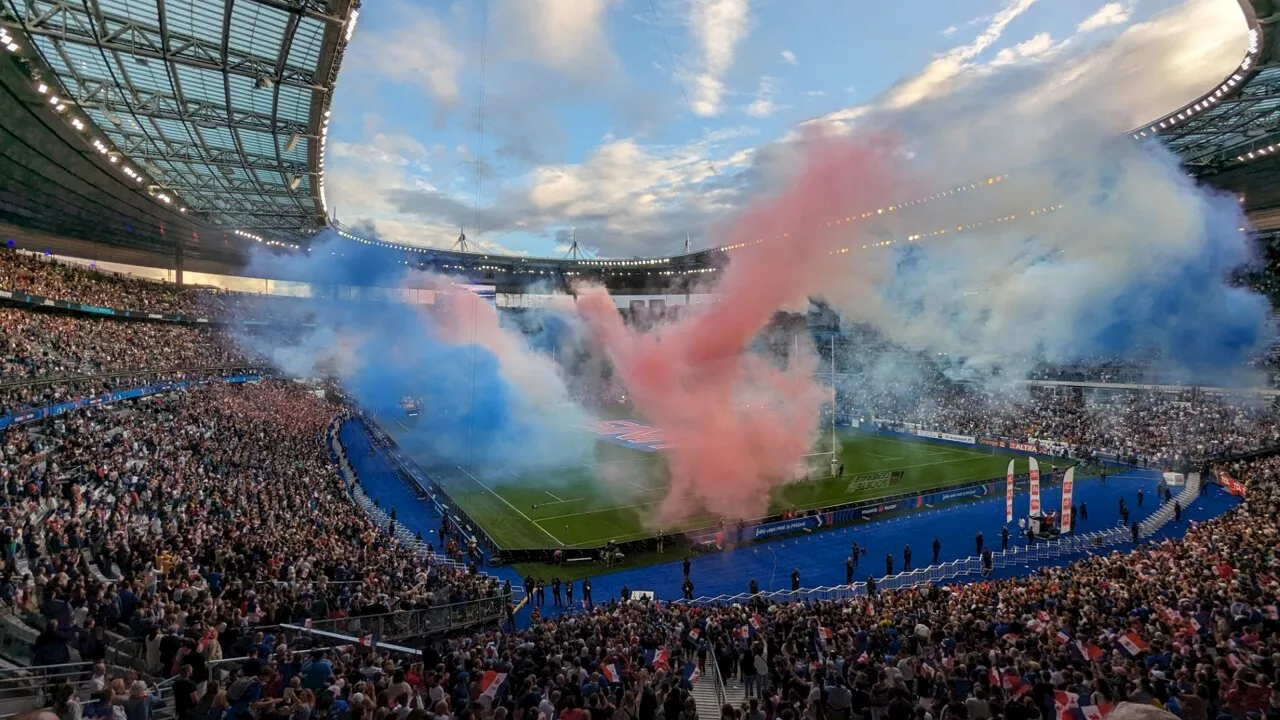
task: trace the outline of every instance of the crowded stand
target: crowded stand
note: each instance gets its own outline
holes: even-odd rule
[[[692,688],[713,670],[746,688],[720,712],[725,720],[1100,720],[1124,702],[1162,709],[1186,720],[1279,718],[1278,661],[1280,462],[1276,457],[1220,464],[1248,489],[1241,503],[1222,517],[1191,526],[1186,535],[1039,571],[1028,577],[885,591],[839,601],[702,605],[616,598],[563,617],[529,608],[527,629],[518,629],[513,607],[504,626],[431,639],[421,653],[344,641],[330,648],[304,628],[327,621],[510,596],[500,580],[402,544],[358,508],[326,443],[347,411],[293,381],[217,383],[79,411],[0,431],[0,546],[5,550],[0,605],[37,631],[33,664],[119,661],[118,635],[136,638],[135,673],[97,669],[86,687],[61,687],[50,707],[63,720],[99,717],[147,720],[162,701],[189,720],[698,720]],[[1200,468],[1217,458],[1280,445],[1280,421],[1274,408],[1253,398],[1132,392],[1097,395],[1035,388],[1006,394],[952,381],[934,367],[919,365],[916,372],[850,374],[841,380],[842,415],[968,435],[1046,442],[1078,459],[1103,454],[1139,465]],[[213,330],[156,323],[133,323],[2,308],[0,312],[0,380],[45,382],[0,389],[3,411],[180,376],[176,369],[250,362]],[[0,273],[18,290],[103,305],[184,313],[200,308],[200,295],[0,251]],[[598,406],[624,404],[626,388],[605,374],[579,398]]]
[[[768,603],[762,599],[718,607],[613,598],[580,614],[541,619],[536,612],[528,630],[509,626],[428,643],[422,654],[349,646],[307,653],[267,646],[222,682],[197,683],[200,649],[174,660],[179,678],[174,698],[179,717],[220,719],[255,717],[693,720],[700,715],[690,690],[713,670],[745,694],[730,698],[720,713],[722,720],[1072,720],[1082,718],[1275,718],[1280,711],[1276,658],[1280,656],[1276,546],[1280,538],[1272,518],[1280,511],[1280,460],[1231,465],[1248,488],[1242,503],[1222,517],[1192,526],[1185,536],[1042,570],[1029,577],[878,592],[837,602]],[[103,702],[127,703],[126,695],[103,695]]]
[[[0,383],[55,377],[71,377],[143,370],[160,370],[226,366],[247,363],[248,359],[226,336],[207,326],[183,325],[172,323],[120,320],[0,307]]]
[[[161,314],[218,318],[261,318],[270,316],[272,309],[290,300],[286,297],[230,292],[203,287],[178,286],[174,284],[113,273],[44,255],[0,248],[0,290],[16,291],[48,298],[101,307]]]
[[[348,497],[322,439],[342,410],[291,381],[265,381],[240,385],[216,384],[83,411],[7,430],[0,446],[0,476],[4,495],[6,568],[0,600],[45,630],[35,644],[36,665],[66,662],[74,648],[82,659],[101,659],[103,650],[94,640],[93,627],[145,638],[145,668],[162,678],[173,674],[152,650],[169,645],[200,653],[215,644],[226,657],[249,655],[263,640],[254,636],[279,624],[362,616],[501,596],[498,581],[471,570],[449,566],[398,545],[361,513]]]
[[[1274,406],[1264,398],[1246,393],[1235,396],[1204,393],[1190,388],[1178,393],[1135,391],[1094,394],[1069,389],[1028,386],[989,391],[975,385],[953,382],[940,372],[921,366],[918,372],[895,378],[852,376],[841,381],[842,415],[899,424],[911,423],[927,429],[973,436],[993,436],[1029,443],[1039,442],[1052,452],[1083,458],[1102,456],[1129,464],[1153,467],[1195,467],[1207,459],[1280,445],[1280,419]]]
[[[167,314],[190,314],[196,312],[203,291],[101,271],[58,260],[49,256],[15,250],[0,250],[0,289],[23,292],[35,295],[103,307]]]

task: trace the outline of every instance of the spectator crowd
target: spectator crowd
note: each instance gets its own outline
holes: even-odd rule
[[[149,720],[158,705],[154,681],[168,677],[166,701],[180,720],[692,720],[700,715],[691,690],[712,673],[742,681],[746,694],[720,710],[722,720],[1100,720],[1127,702],[1190,720],[1279,719],[1280,601],[1280,459],[1223,464],[1247,488],[1242,503],[1222,517],[1192,526],[1186,535],[1090,558],[1025,577],[886,591],[840,601],[709,606],[613,598],[579,614],[481,629],[429,642],[422,652],[356,644],[324,649],[290,626],[503,596],[510,590],[488,575],[403,548],[352,503],[324,439],[344,410],[291,381],[218,383],[80,411],[0,431],[0,605],[36,628],[35,662],[49,665],[77,657],[103,663],[85,688],[64,687],[50,708],[62,719]],[[1274,445],[1280,438],[1275,412],[1268,406],[1200,394],[1131,393],[1098,400],[1071,392],[991,393],[924,373],[914,379],[841,388],[864,415],[958,433],[1061,442],[1077,455],[1106,453],[1150,464],[1202,463],[1221,455]],[[244,359],[206,331],[0,309],[4,374],[24,379]],[[15,289],[106,306],[189,313],[199,294],[49,264],[47,260],[0,251],[0,272]],[[106,670],[123,653],[139,661],[134,675]],[[613,400],[615,390],[606,384],[595,393]]]

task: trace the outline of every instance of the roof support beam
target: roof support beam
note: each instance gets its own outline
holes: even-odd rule
[[[210,126],[252,130],[270,134],[279,133],[285,135],[306,135],[308,131],[307,122],[272,117],[265,114],[239,110],[228,113],[226,108],[218,103],[177,98],[172,93],[134,91],[130,93],[108,81],[95,78],[77,78],[76,86],[71,89],[79,105],[87,109],[99,109],[119,114],[195,123],[203,127]],[[228,114],[234,119],[228,126]]]
[[[0,20],[0,25],[21,30],[32,36],[42,36],[125,54],[256,79],[270,77],[275,83],[310,90],[325,90],[314,78],[314,70],[284,64],[277,75],[275,58],[267,58],[228,48],[224,62],[221,48],[204,40],[169,30],[170,51],[166,54],[161,29],[124,17],[103,12],[100,26],[84,17],[83,7],[61,0],[45,0],[51,3],[47,11],[19,22]]]
[[[272,156],[248,153],[243,155],[232,149],[220,148],[205,149],[188,142],[172,142],[162,145],[151,137],[136,133],[119,131],[111,134],[119,137],[118,145],[123,153],[132,158],[158,160],[195,165],[208,165],[233,169],[240,168],[308,175],[306,163],[286,160],[278,166]]]
[[[326,13],[327,3],[322,0],[251,0],[258,4],[283,10],[293,13],[300,13],[305,17],[333,25],[343,25],[346,19]]]

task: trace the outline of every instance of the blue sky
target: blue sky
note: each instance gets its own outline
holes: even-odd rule
[[[365,4],[338,82],[326,172],[332,214],[364,235],[420,245],[450,246],[464,224],[469,236],[496,251],[558,257],[574,232],[590,253],[623,257],[677,253],[688,233],[695,247],[716,245],[715,222],[739,210],[771,180],[773,163],[801,125],[855,125],[868,114],[905,109],[1007,73],[1035,72],[1038,85],[1022,92],[1120,96],[1126,103],[1098,109],[1121,132],[1191,99],[1230,72],[1243,53],[1245,27],[1236,0],[923,0],[913,2],[854,0],[384,0]]]

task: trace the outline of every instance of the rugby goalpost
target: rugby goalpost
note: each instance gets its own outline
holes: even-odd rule
[[[829,428],[831,451],[806,454],[800,457],[790,482],[795,483],[834,478],[838,474],[839,458],[839,447],[836,428],[837,407],[835,359],[835,340],[836,334],[832,333],[830,340],[830,385],[832,392]],[[792,362],[793,372],[799,373],[799,367],[795,360],[799,355],[799,332],[793,335],[793,351]]]

